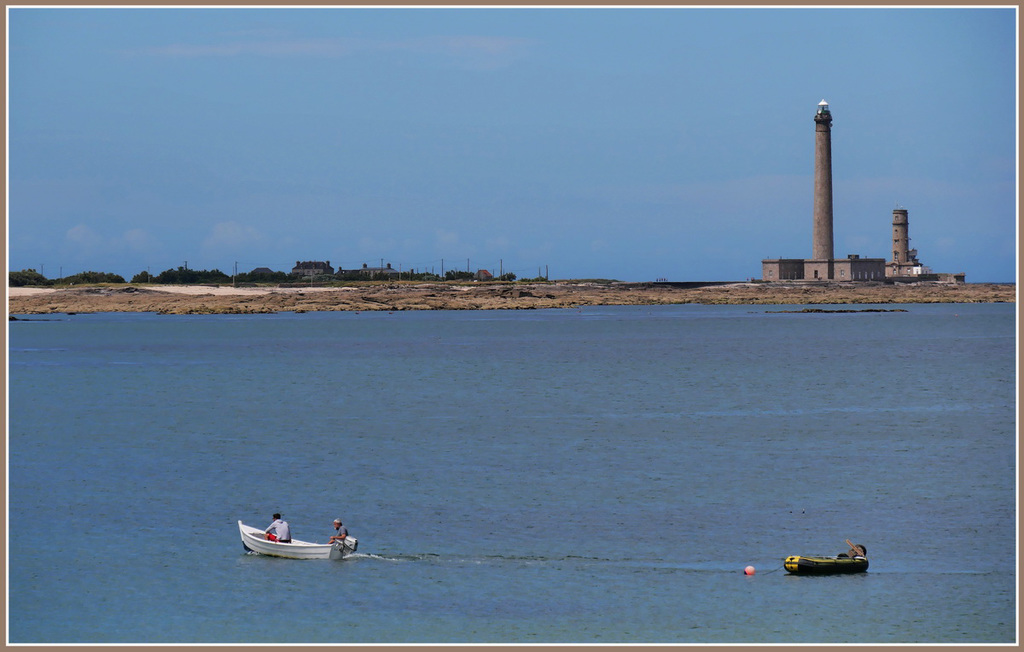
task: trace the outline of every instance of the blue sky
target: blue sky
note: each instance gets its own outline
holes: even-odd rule
[[[8,267],[37,269],[50,278],[90,270],[131,276],[173,268],[290,270],[296,260],[326,260],[345,269],[384,262],[405,270],[487,269],[531,277],[544,268],[555,278],[738,280],[760,277],[762,258],[810,256],[815,109],[822,98],[831,104],[836,256],[890,257],[892,209],[909,210],[911,244],[924,264],[939,272],[966,272],[968,282],[1008,282],[1016,278],[1017,81],[1015,8],[248,8],[24,8],[8,8]]]

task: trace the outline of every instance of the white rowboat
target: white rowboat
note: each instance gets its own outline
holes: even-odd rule
[[[358,543],[357,539],[349,536],[341,543],[327,544],[318,544],[292,539],[292,543],[280,543],[266,539],[264,530],[245,525],[239,520],[238,525],[243,546],[247,551],[261,554],[292,559],[324,559],[339,560],[349,555],[356,550]]]

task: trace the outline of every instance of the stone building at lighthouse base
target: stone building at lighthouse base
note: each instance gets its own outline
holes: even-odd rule
[[[762,259],[762,280],[767,281],[806,280],[861,281],[886,280],[886,261],[881,258],[862,258],[856,254],[851,254],[842,259]]]

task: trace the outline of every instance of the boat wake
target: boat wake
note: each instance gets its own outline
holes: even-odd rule
[[[649,571],[657,573],[674,572],[704,574],[735,573],[744,574],[746,562],[711,561],[681,562],[672,560],[586,557],[569,555],[556,557],[512,555],[483,555],[479,556],[447,555],[432,553],[410,553],[380,554],[355,552],[344,557],[346,562],[365,560],[389,563],[426,563],[440,565],[528,565],[532,566],[555,565],[597,566],[611,564],[632,568],[639,572]],[[999,571],[984,569],[927,569],[914,566],[895,565],[885,568],[872,568],[870,572],[875,575],[909,573],[984,575],[995,574]],[[756,575],[762,575],[784,571],[784,556],[776,560],[755,560]],[[261,556],[257,551],[247,551],[245,556]]]
[[[428,553],[406,553],[388,554],[354,553],[347,556],[346,560],[366,559],[394,563],[427,563],[439,565],[467,565],[484,566],[488,565],[543,566],[597,566],[610,564],[655,571],[709,572],[713,573],[728,572],[742,572],[746,563],[733,563],[714,561],[683,563],[666,560],[590,557],[570,555],[566,556],[518,555],[451,555]],[[759,568],[780,570],[782,566],[782,559],[776,562],[762,564]]]
[[[419,561],[421,556],[413,555],[393,555],[389,556],[365,553],[353,553],[347,556],[346,560],[363,559],[369,559],[388,562],[402,562]]]

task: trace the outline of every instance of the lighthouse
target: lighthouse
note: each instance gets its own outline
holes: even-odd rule
[[[812,258],[767,258],[762,260],[762,281],[821,282],[879,281],[888,280],[943,280],[947,282],[964,282],[964,273],[935,275],[917,261],[917,251],[909,246],[907,210],[900,208],[893,211],[892,232],[892,244],[893,260],[887,264],[884,258],[869,258],[851,253],[840,259],[835,258],[833,224],[833,199],[831,157],[831,112],[827,101],[821,100],[814,117],[815,127],[814,177],[812,228]]]
[[[819,103],[814,119],[815,127],[814,191],[813,210],[812,259],[823,261],[830,261],[834,260],[832,175],[831,158],[831,130],[832,118],[828,103],[824,99]],[[832,278],[832,265],[828,265],[829,272],[826,278]]]

